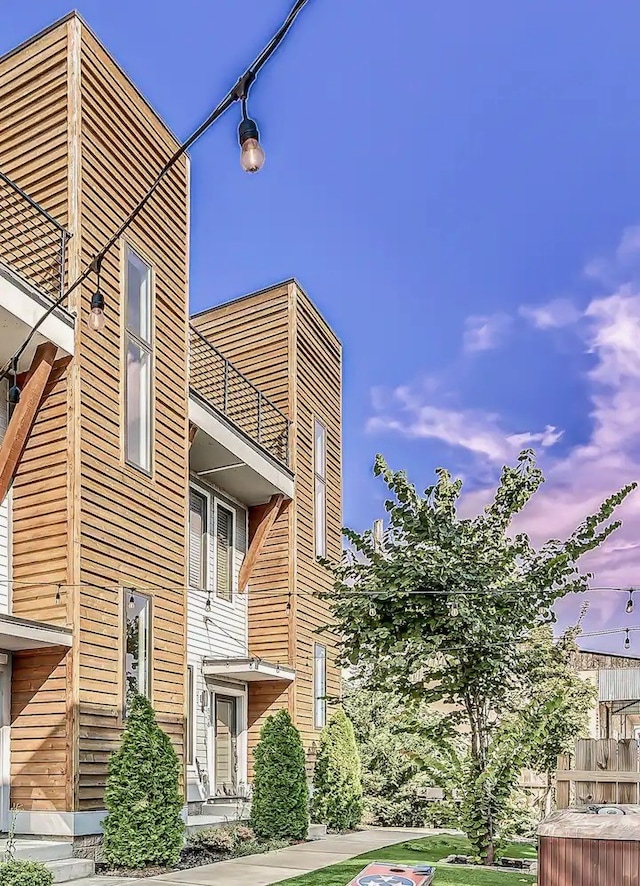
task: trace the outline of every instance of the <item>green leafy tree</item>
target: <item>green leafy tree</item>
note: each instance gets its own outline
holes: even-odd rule
[[[250,825],[260,839],[302,840],[307,838],[309,823],[309,795],[306,775],[304,751],[299,733],[286,710],[282,709],[274,715],[268,717],[262,728],[259,742],[254,751],[254,773]]]
[[[579,572],[578,560],[601,543],[621,524],[609,521],[617,507],[636,485],[629,485],[607,499],[595,515],[587,517],[565,542],[553,538],[537,550],[524,532],[511,533],[512,519],[522,510],[544,481],[531,450],[522,452],[515,467],[505,466],[494,498],[477,517],[461,518],[456,509],[463,484],[443,469],[436,470],[437,481],[420,496],[403,471],[393,473],[378,455],[374,472],[384,480],[392,496],[385,504],[390,522],[381,549],[371,532],[344,531],[354,551],[333,567],[335,586],[328,596],[341,635],[343,664],[357,665],[371,688],[393,690],[404,698],[426,703],[443,702],[453,707],[440,724],[440,742],[450,741],[462,725],[469,737],[468,797],[476,790],[477,821],[470,835],[479,855],[492,863],[504,800],[496,786],[495,772],[504,772],[503,764],[492,765],[491,750],[499,725],[514,716],[514,699],[531,666],[526,643],[534,626],[554,621],[552,605],[567,593],[586,591],[590,575]]]
[[[338,832],[353,829],[361,822],[363,808],[363,798],[360,757],[352,723],[342,708],[338,708],[333,714],[321,734],[314,770],[312,812],[313,820],[327,825],[330,830]]]
[[[166,733],[158,726],[153,709],[147,699],[138,693],[130,696],[126,723],[120,748],[111,756],[105,794],[105,804],[109,814],[104,823],[104,857],[111,865],[137,869],[152,865],[170,865],[177,863],[183,844],[184,825],[181,815],[183,801],[180,790],[180,761]]]
[[[554,643],[551,628],[544,627],[533,633],[528,649],[530,654],[529,677],[530,694],[536,699],[546,698],[555,702],[546,718],[544,732],[533,746],[526,765],[547,777],[547,789],[541,807],[549,813],[553,788],[553,775],[557,767],[557,759],[559,754],[573,753],[576,739],[585,735],[588,725],[589,717],[597,698],[596,685],[578,676],[573,665],[574,656],[578,650],[575,641],[576,631],[568,631],[558,643]]]
[[[344,708],[353,725],[362,765],[362,781],[366,822],[377,826],[404,827],[453,824],[453,820],[445,815],[443,804],[429,803],[420,793],[420,789],[431,785],[432,781],[425,775],[420,759],[425,757],[433,744],[432,738],[421,735],[421,729],[437,721],[437,717],[425,707],[414,713],[414,721],[407,728],[406,717],[406,702],[392,693],[372,690],[353,683],[344,696]]]

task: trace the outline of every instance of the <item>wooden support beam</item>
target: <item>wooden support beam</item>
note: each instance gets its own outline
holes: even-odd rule
[[[190,423],[189,428],[189,447],[191,447],[196,435],[198,428],[194,423]]]
[[[41,402],[44,391],[52,370],[57,350],[56,345],[46,341],[37,348],[29,371],[26,375],[22,388],[19,402],[15,407],[0,447],[0,502],[4,501],[18,467]]]
[[[254,527],[248,550],[241,568],[238,583],[238,588],[241,593],[245,590],[271,530],[278,517],[287,505],[282,494],[277,494],[272,496],[269,502],[265,505],[250,509],[250,528]]]

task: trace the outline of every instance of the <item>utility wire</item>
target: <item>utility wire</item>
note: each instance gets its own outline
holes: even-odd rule
[[[308,0],[297,0],[279,29],[238,80],[234,86],[205,120],[179,147],[161,169],[145,194],[116,231],[102,248],[94,256],[86,270],[55,300],[34,325],[24,342],[3,369],[0,380],[4,379],[10,371],[14,361],[19,359],[42,324],[58,306],[95,271],[99,273],[102,261],[106,255],[137,217],[149,201],[166,175],[191,146],[237,101],[246,102],[249,89],[261,69],[271,57],[282,42]]]

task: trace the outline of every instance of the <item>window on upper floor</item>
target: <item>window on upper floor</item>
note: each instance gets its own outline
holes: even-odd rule
[[[189,586],[203,590],[207,588],[208,571],[207,567],[208,545],[208,518],[209,504],[207,496],[191,488],[190,492],[189,523]]]
[[[314,533],[315,553],[316,557],[326,557],[326,551],[326,427],[317,419],[315,419],[314,426]]]
[[[124,588],[125,635],[124,639],[125,647],[124,665],[125,679],[125,707],[127,698],[133,693],[141,693],[150,699],[151,689],[151,602],[149,598],[130,589]]]
[[[149,474],[152,466],[153,368],[152,325],[152,279],[151,268],[127,243],[124,250],[124,315],[125,321],[124,344],[125,373],[124,432],[125,461]]]
[[[215,592],[217,597],[228,602],[232,602],[233,596],[234,572],[234,512],[220,504],[216,502],[215,551],[215,571],[216,579]]]
[[[326,646],[316,643],[314,646],[314,668],[313,673],[314,695],[314,727],[320,729],[326,725],[326,712],[327,708],[326,691]]]

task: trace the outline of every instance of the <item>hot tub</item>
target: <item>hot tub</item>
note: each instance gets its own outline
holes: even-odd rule
[[[538,830],[539,850],[538,886],[640,886],[640,805],[624,805],[620,806],[581,807],[560,810],[552,814],[541,823]]]

